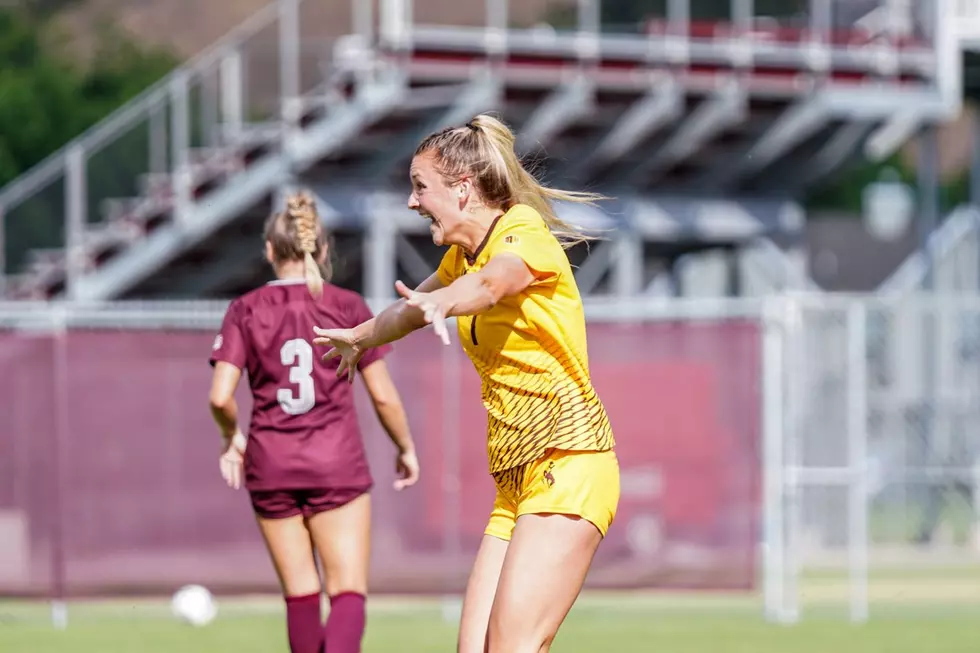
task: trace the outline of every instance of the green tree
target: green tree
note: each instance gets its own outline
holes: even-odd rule
[[[80,65],[64,54],[44,47],[44,35],[48,24],[43,11],[0,9],[0,133],[0,188],[23,173],[159,79],[175,66],[178,60],[167,52],[142,48],[113,27],[104,27],[97,36],[99,48],[85,65]],[[5,207],[7,271],[16,269],[30,248],[58,246],[63,242],[63,184],[51,184],[19,207]],[[113,156],[119,167],[140,170],[145,166],[147,136],[143,134],[130,139],[138,145],[115,148]],[[117,179],[108,174],[87,180],[89,193],[93,197],[126,196]],[[28,9],[50,9],[56,3],[41,7],[42,3]],[[118,187],[121,193],[111,192]]]

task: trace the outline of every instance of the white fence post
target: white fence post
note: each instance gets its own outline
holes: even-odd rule
[[[763,336],[762,351],[763,477],[763,584],[765,617],[771,621],[780,622],[785,621],[785,584],[786,556],[785,485],[783,452],[784,436],[784,339],[783,300],[773,299],[764,304],[762,319]]]
[[[850,614],[852,622],[862,623],[868,620],[868,550],[869,542],[868,503],[870,499],[868,488],[867,451],[868,430],[867,426],[868,408],[867,384],[867,307],[862,301],[851,301],[848,307],[847,316],[848,351],[847,356],[847,385],[848,411],[847,420],[848,456],[851,475],[848,485],[848,550],[850,589]]]

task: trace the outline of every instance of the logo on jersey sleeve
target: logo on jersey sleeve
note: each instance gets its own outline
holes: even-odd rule
[[[517,235],[508,235],[503,239],[505,244],[512,244],[514,245],[519,244],[520,241]]]
[[[220,349],[223,343],[223,336],[219,333],[214,340],[212,348],[214,352]]]

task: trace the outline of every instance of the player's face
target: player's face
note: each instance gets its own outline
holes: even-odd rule
[[[408,201],[408,207],[430,221],[430,231],[433,242],[438,246],[453,243],[453,234],[462,221],[461,201],[458,184],[450,184],[438,171],[435,166],[434,153],[425,152],[413,158],[411,169],[412,192]]]

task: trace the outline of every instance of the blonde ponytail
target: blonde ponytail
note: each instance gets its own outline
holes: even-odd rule
[[[566,249],[583,242],[594,239],[579,228],[558,218],[551,202],[561,201],[585,204],[592,204],[606,198],[599,194],[549,188],[543,185],[524,167],[515,150],[516,137],[508,126],[492,116],[481,114],[474,118],[470,124],[485,137],[495,164],[500,167],[500,174],[510,191],[511,203],[518,203],[530,206],[540,214],[552,233]]]
[[[560,201],[588,204],[607,198],[599,194],[555,189],[544,186],[524,167],[515,150],[515,136],[507,125],[490,115],[480,114],[463,127],[449,128],[428,136],[417,148],[416,155],[435,150],[437,170],[446,178],[455,181],[467,176],[472,177],[484,203],[489,206],[506,210],[517,204],[524,204],[533,208],[540,214],[552,233],[566,249],[595,238],[577,227],[558,218],[551,202]]]
[[[319,267],[314,256],[317,250],[318,240],[318,220],[314,202],[309,195],[303,193],[289,197],[287,201],[287,211],[295,222],[296,246],[303,254],[304,266],[304,275],[308,289],[312,296],[319,298],[322,294],[324,280]]]

